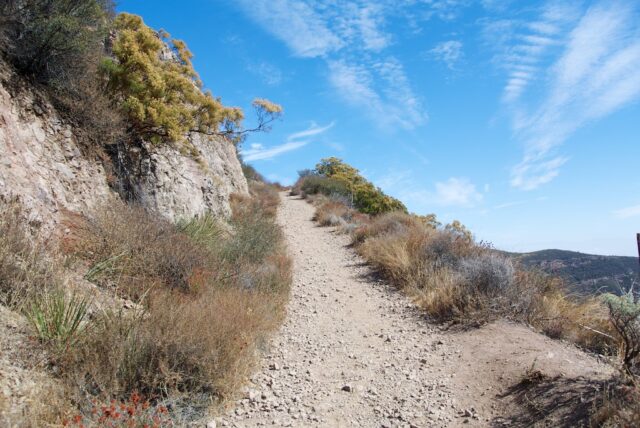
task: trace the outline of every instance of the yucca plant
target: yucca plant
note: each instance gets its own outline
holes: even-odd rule
[[[212,213],[205,213],[207,214],[187,220],[180,220],[177,224],[178,230],[190,237],[197,244],[202,245],[210,250],[216,251],[224,238],[225,230],[220,221]]]
[[[105,260],[100,261],[94,264],[87,272],[83,278],[91,282],[95,282],[99,277],[104,276],[114,276],[118,271],[118,263],[120,259],[127,255],[127,251],[125,251],[120,254],[110,257]]]
[[[76,343],[86,328],[86,319],[89,305],[86,299],[74,295],[66,296],[64,292],[58,290],[43,294],[34,300],[26,314],[38,337],[41,341],[52,345],[57,353],[64,352]]]

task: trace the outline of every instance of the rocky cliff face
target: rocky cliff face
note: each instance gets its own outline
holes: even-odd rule
[[[136,147],[119,147],[115,161],[117,174],[122,187],[121,193],[168,218],[173,221],[202,214],[208,211],[218,216],[230,216],[229,196],[233,193],[247,193],[247,183],[242,171],[234,146],[225,139],[192,134],[189,138],[190,143],[198,154],[184,155],[173,146],[153,146],[148,143],[142,143]]]
[[[109,186],[106,171],[101,162],[82,153],[72,127],[65,123],[45,97],[22,82],[21,89],[15,90],[16,82],[21,83],[5,65],[0,63],[0,185],[0,197],[20,197],[32,220],[52,228],[59,220],[64,209],[87,214],[97,206],[126,195],[128,199],[133,200],[171,220],[199,215],[208,211],[225,216],[230,214],[229,197],[231,193],[247,193],[247,184],[233,145],[224,139],[192,136],[192,144],[201,155],[194,157],[192,153],[184,154],[172,146],[152,147],[141,143],[140,148],[120,146],[114,159],[115,178],[111,177]],[[10,92],[9,85],[15,85]]]

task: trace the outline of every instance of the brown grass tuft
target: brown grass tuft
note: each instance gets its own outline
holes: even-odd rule
[[[191,279],[195,272],[217,270],[211,260],[207,250],[190,240],[188,236],[179,232],[174,225],[156,216],[152,216],[140,207],[120,203],[106,206],[99,210],[95,216],[83,224],[66,224],[74,233],[66,238],[65,247],[72,255],[86,261],[89,266],[85,277],[96,284],[107,287],[114,287],[119,294],[137,302],[152,289],[158,287],[168,287],[186,292],[190,291]]]

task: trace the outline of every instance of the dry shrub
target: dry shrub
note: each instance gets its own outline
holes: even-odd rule
[[[459,281],[455,274],[450,270],[446,268],[442,269],[427,270],[423,271],[420,280],[416,279],[417,284],[407,289],[418,306],[422,308],[431,316],[435,319],[443,321],[448,320],[457,319],[467,312],[473,303],[468,300],[474,297],[469,294],[460,286]]]
[[[16,390],[3,390],[0,394],[0,426],[18,428],[57,427],[61,426],[64,420],[73,410],[73,405],[66,394],[64,386],[57,382],[50,376],[34,370],[26,378],[22,376],[12,381],[8,379],[6,383],[15,383]]]
[[[590,421],[590,426],[611,428],[618,427],[635,427],[640,426],[640,388],[636,385],[630,384],[621,378],[615,378],[605,386],[602,403],[597,403],[597,407],[591,416]]]
[[[233,215],[231,221],[233,232],[230,239],[226,242],[221,251],[222,258],[227,262],[233,263],[237,267],[262,264],[269,255],[283,252],[283,233],[275,221],[275,214],[276,206],[268,193],[262,192],[251,198],[245,196],[235,195],[232,201]],[[263,196],[266,200],[259,198]]]
[[[613,331],[606,315],[606,309],[600,300],[594,297],[586,298],[580,298],[569,295],[563,279],[535,270],[526,270],[518,269],[515,274],[515,281],[513,286],[505,295],[506,304],[502,312],[512,318],[527,323],[551,337],[570,341],[586,349],[604,353],[612,352],[615,347],[615,341],[612,335]]]
[[[234,196],[232,203],[233,214],[228,225],[208,215],[173,225],[136,207],[114,205],[85,223],[76,219],[73,231],[65,246],[81,259],[89,262],[89,278],[101,286],[116,286],[130,298],[139,298],[142,304],[141,310],[103,313],[93,320],[93,327],[63,363],[65,373],[75,387],[85,395],[122,400],[136,390],[147,396],[169,399],[182,396],[187,406],[229,396],[246,377],[257,347],[282,320],[291,280],[291,261],[286,254],[282,233],[275,221],[274,191],[259,186],[252,197]]]
[[[101,286],[114,286],[123,296],[138,301],[153,287],[166,287],[189,291],[191,275],[201,270],[216,272],[215,264],[210,263],[210,253],[181,232],[172,224],[158,216],[150,215],[142,207],[118,203],[114,203],[99,210],[96,215],[83,224],[65,224],[73,233],[67,238],[65,247],[78,257],[87,261],[90,267],[85,277]]]
[[[598,299],[579,299],[568,295],[562,280],[539,272],[524,270],[514,264],[511,259],[489,248],[475,243],[467,231],[454,225],[439,227],[433,220],[399,212],[392,212],[363,220],[357,228],[341,227],[343,231],[349,232],[359,254],[395,285],[410,294],[421,308],[437,320],[467,323],[485,322],[501,316],[524,322],[537,328],[549,336],[569,340],[591,350],[608,351],[614,346],[613,333],[607,320],[605,308]],[[316,200],[316,220],[325,225],[335,223],[334,218],[338,217],[346,224],[350,211],[345,205],[325,198]]]
[[[185,394],[224,397],[233,392],[245,378],[251,365],[256,347],[281,321],[282,308],[286,300],[283,296],[274,297],[271,293],[227,287],[219,289],[208,289],[197,297],[171,292],[157,293],[150,298],[148,312],[143,316],[120,313],[106,314],[96,322],[96,331],[78,348],[78,352],[68,366],[78,383],[88,385],[97,393],[121,397],[138,390],[146,396],[167,396]]]
[[[333,195],[329,197],[320,194],[310,195],[306,199],[316,207],[316,211],[313,218],[322,226],[339,226],[341,231],[344,233],[350,234],[369,222],[371,217],[352,208],[344,201],[342,197]]]
[[[249,185],[250,192],[253,197],[253,201],[259,203],[261,212],[265,215],[274,217],[280,202],[280,197],[278,193],[278,188],[274,185],[267,184],[263,182],[251,181]]]
[[[457,268],[465,287],[474,293],[481,294],[488,297],[502,296],[510,290],[514,282],[514,266],[510,259],[492,252],[485,252],[475,256],[467,257],[461,259]]]
[[[314,220],[318,221],[319,224],[323,226],[336,226],[340,225],[345,221],[341,218],[348,213],[349,209],[342,203],[331,201],[329,201],[324,203],[318,207],[314,216]]]
[[[25,219],[26,215],[17,200],[7,200],[0,199],[0,302],[13,307],[22,306],[31,296],[60,285],[62,281],[60,269],[53,263],[51,257],[39,238],[37,230],[33,231],[27,227]]]
[[[422,231],[423,225],[416,217],[397,211],[384,214],[376,217],[371,221],[363,223],[352,235],[354,242],[359,243],[363,242],[367,239],[387,234],[396,233],[404,233],[412,231]]]
[[[358,248],[358,252],[379,271],[396,284],[403,287],[409,284],[415,283],[414,278],[418,267],[416,263],[415,254],[411,251],[415,249],[415,244],[419,239],[417,235],[399,234],[388,234],[371,238],[363,242]]]

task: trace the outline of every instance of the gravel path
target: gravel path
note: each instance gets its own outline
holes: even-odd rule
[[[548,373],[578,374],[607,372],[602,365],[571,347],[538,335],[526,327],[502,322],[491,324],[485,328],[461,333],[444,332],[426,321],[404,296],[374,278],[371,271],[348,245],[348,237],[317,226],[311,220],[315,208],[298,198],[283,195],[278,220],[283,227],[294,263],[292,295],[286,322],[271,343],[260,370],[252,378],[243,398],[218,422],[218,426],[252,427],[256,426],[403,427],[488,426],[502,412],[498,394],[518,379],[533,363]]]
[[[370,271],[348,246],[348,237],[317,227],[310,221],[315,208],[301,200],[284,196],[278,222],[284,227],[290,252],[294,258],[294,284],[286,322],[271,344],[271,353],[264,358],[262,371],[252,378],[253,385],[230,416],[222,421],[222,425],[253,426],[363,426],[367,427],[418,426],[452,426],[457,414],[450,389],[450,372],[455,352],[445,344],[434,328],[425,323],[404,297],[372,279]]]

